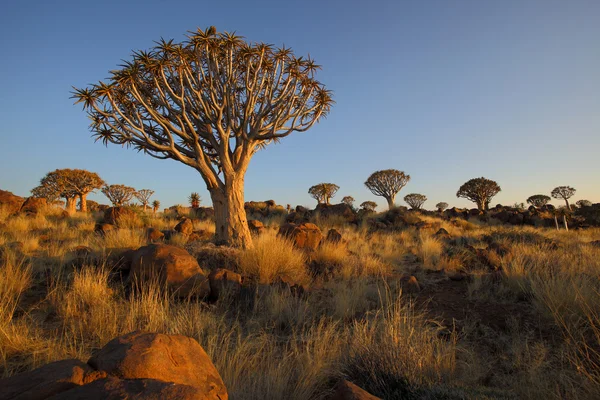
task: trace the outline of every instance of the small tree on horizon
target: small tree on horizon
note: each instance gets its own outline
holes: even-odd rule
[[[366,201],[362,203],[361,204],[360,206],[363,210],[371,212],[375,210],[377,206],[377,203],[373,201]]]
[[[135,193],[135,197],[139,200],[143,207],[143,210],[145,213],[151,197],[154,193],[154,191],[149,189],[141,189]]]
[[[318,201],[318,204],[330,204],[330,199],[333,198],[339,189],[339,186],[332,183],[320,183],[309,188],[308,193],[314,198]]]
[[[480,211],[488,210],[492,198],[501,191],[500,186],[495,181],[482,177],[480,178],[473,178],[462,185],[457,192],[456,196],[459,198],[465,198],[475,203]]]
[[[136,193],[136,190],[131,187],[119,184],[114,185],[107,185],[102,188],[102,192],[109,200],[114,206],[127,206]]]
[[[410,180],[410,176],[401,171],[393,169],[383,170],[377,171],[370,175],[364,184],[374,195],[384,197],[388,204],[389,209],[392,209],[395,205],[395,198],[397,194]]]
[[[352,196],[344,196],[341,201],[342,203],[347,205],[351,207],[353,207],[355,200]]]
[[[441,213],[445,211],[448,207],[449,206],[448,203],[444,202],[440,202],[436,204],[436,206],[437,210]]]
[[[156,213],[160,207],[160,203],[161,204],[159,200],[155,200],[152,202],[152,206],[153,212],[155,215]]]
[[[87,212],[87,195],[97,189],[101,188],[104,182],[97,173],[92,172],[80,169],[58,169],[48,173],[40,180],[40,185],[32,190],[32,194],[36,197],[43,197],[51,201],[55,200],[60,197],[65,198],[65,209],[70,213],[75,212],[77,197],[80,201],[80,212]]]
[[[192,192],[188,198],[188,200],[192,208],[195,209],[199,208],[201,200],[201,199],[200,195],[196,192]]]
[[[412,193],[405,196],[404,200],[412,209],[416,210],[420,210],[423,204],[426,202],[427,198],[425,195],[414,193]]]
[[[295,132],[304,132],[328,114],[334,102],[330,91],[315,78],[320,67],[309,57],[296,57],[290,49],[261,43],[250,43],[234,33],[218,33],[214,27],[189,33],[186,41],[177,44],[172,40],[160,40],[151,50],[133,52],[133,60],[125,62],[122,68],[111,72],[110,80],[82,89],[74,89],[75,103],[82,103],[92,121],[91,128],[95,137],[103,142],[130,146],[158,159],[172,159],[196,169],[203,178],[211,197],[215,213],[216,242],[244,248],[253,247],[244,206],[244,178],[252,156],[259,150]]]
[[[551,199],[549,196],[541,194],[536,194],[538,195],[533,195],[526,199],[527,203],[535,207],[536,208],[540,208],[546,205]]]
[[[573,188],[568,186],[561,186],[554,188],[551,193],[551,196],[556,199],[562,199],[565,201],[566,205],[567,208],[570,209],[570,205],[568,199],[572,197],[575,193],[576,189]]]

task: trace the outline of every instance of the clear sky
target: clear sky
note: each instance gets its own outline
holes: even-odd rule
[[[470,178],[484,176],[497,181],[503,189],[491,204],[522,202],[531,194],[548,193],[557,185],[569,185],[578,189],[574,198],[600,202],[600,0],[410,1],[179,1],[81,1],[32,1],[5,1],[0,8],[0,188],[26,197],[46,172],[59,168],[82,168],[97,172],[108,182],[153,189],[164,206],[185,202],[190,192],[199,191],[205,205],[210,199],[199,173],[177,162],[155,159],[115,145],[106,147],[92,140],[85,113],[69,99],[71,86],[81,87],[107,77],[108,72],[130,56],[132,50],[147,49],[160,37],[183,40],[186,31],[215,25],[218,31],[235,31],[249,40],[293,47],[296,55],[310,54],[323,68],[317,78],[334,92],[336,104],[328,117],[306,133],[296,133],[256,154],[246,177],[246,200],[274,199],[281,204],[315,205],[306,190],[313,184],[332,181],[341,187],[334,201],[351,194],[359,202],[372,199],[383,207],[386,201],[371,194],[362,184],[372,171],[393,168],[405,171],[413,177],[397,198],[413,192],[428,195],[427,209],[442,201],[458,206],[473,204],[455,197],[458,187]],[[102,194],[89,197],[107,203]]]

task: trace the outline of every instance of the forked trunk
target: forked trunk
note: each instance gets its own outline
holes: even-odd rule
[[[79,198],[80,200],[80,211],[83,212],[87,212],[87,193],[85,194],[80,194]]]
[[[244,179],[228,180],[224,191],[219,188],[209,189],[215,213],[215,224],[216,228],[215,237],[217,244],[225,244],[236,247],[245,248],[252,248],[252,240],[247,221],[246,213],[244,207]]]

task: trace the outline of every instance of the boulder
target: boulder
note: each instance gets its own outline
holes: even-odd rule
[[[333,243],[338,243],[342,242],[342,234],[336,229],[333,228],[328,231],[326,238],[326,241]]]
[[[251,219],[252,220],[248,220],[248,225],[251,232],[252,233],[258,235],[262,234],[264,232],[265,228],[264,224],[260,221],[259,220]]]
[[[242,275],[226,269],[220,268],[212,271],[209,275],[209,280],[211,293],[211,297],[217,299],[224,293],[230,293],[234,294],[240,291],[242,284]]]
[[[447,230],[443,228],[440,228],[435,234],[435,236],[441,239],[447,239],[451,238],[451,236]]]
[[[116,207],[110,207],[104,211],[104,222],[110,224],[118,226],[137,219],[137,215],[132,209],[125,207],[118,206]]]
[[[412,276],[403,276],[400,280],[404,292],[407,293],[414,294],[420,292],[421,288],[416,277]]]
[[[168,335],[157,333],[133,332],[113,339],[109,342],[96,354],[88,361],[89,365],[98,370],[104,371],[121,379],[151,379],[194,387],[199,390],[196,399],[228,399],[227,391],[221,377],[203,348],[194,339],[180,335]]]
[[[333,395],[330,398],[330,400],[382,400],[377,397],[372,395],[363,389],[352,383],[346,380],[342,380],[335,386]]]
[[[210,207],[199,207],[195,209],[194,208],[195,217],[201,220],[212,220],[214,217],[214,209]]]
[[[8,191],[0,190],[0,206],[8,210],[12,214],[18,212],[21,208],[22,204],[24,203],[25,199],[19,196],[17,196],[12,193]]]
[[[289,291],[293,296],[298,296],[298,297],[302,296],[306,293],[307,289],[303,284],[297,282],[292,278],[287,275],[281,275],[276,277],[273,281],[272,286],[277,287],[285,291]]]
[[[184,218],[175,226],[174,230],[186,236],[192,235],[193,231],[193,225],[192,221],[188,218]]]
[[[44,210],[47,206],[47,200],[44,198],[28,197],[24,202],[20,208],[19,212],[24,213],[28,215],[35,215],[39,213]]]
[[[158,241],[162,241],[165,237],[164,233],[159,230],[152,227],[151,227],[147,229],[146,235],[148,240],[153,243]]]
[[[168,289],[180,297],[187,297],[191,295],[205,297],[210,294],[210,286],[207,278],[196,259],[189,254],[186,250],[175,246],[163,244],[151,244],[135,251],[132,258],[130,277],[130,283],[137,284],[143,284],[149,281],[157,281],[159,285]]]
[[[103,236],[110,232],[115,230],[117,228],[115,225],[108,223],[97,223],[94,228],[94,232]]]
[[[356,221],[357,217],[355,212],[350,205],[343,203],[333,205],[327,204],[318,204],[315,210],[321,218],[339,218],[343,219],[347,222],[352,222]]]
[[[300,249],[312,251],[317,249],[323,237],[321,230],[315,225],[311,223],[303,223],[299,225],[288,223],[280,227],[278,235],[289,238],[293,242],[294,246]]]
[[[0,400],[41,400],[89,382],[105,375],[96,373],[89,365],[75,359],[68,359],[47,364],[34,370],[9,377],[0,381]]]

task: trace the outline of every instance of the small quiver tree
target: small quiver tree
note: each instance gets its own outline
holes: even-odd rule
[[[365,185],[374,195],[384,197],[388,203],[388,206],[391,210],[395,204],[395,198],[397,194],[410,180],[410,176],[401,171],[393,169],[389,169],[387,170],[383,170],[377,171],[370,175],[368,179],[365,181]]]
[[[492,198],[501,191],[500,186],[494,181],[482,177],[472,179],[463,184],[459,189],[456,194],[458,198],[465,198],[475,203],[480,211],[488,210]]]
[[[153,212],[155,215],[158,209],[159,209],[161,204],[159,200],[155,200],[152,202],[152,206]]]
[[[136,191],[134,188],[119,184],[115,185],[107,185],[102,188],[102,192],[109,200],[115,206],[125,206],[129,204],[129,203],[135,195]]]
[[[567,208],[570,209],[570,205],[568,199],[572,197],[575,193],[576,189],[573,188],[568,186],[561,186],[554,188],[551,193],[551,196],[556,199],[560,199],[564,200]]]
[[[535,207],[536,208],[540,208],[546,205],[551,199],[549,196],[541,194],[536,194],[538,195],[533,195],[526,199],[527,203]]]
[[[353,207],[355,200],[352,196],[344,196],[342,199],[342,203],[348,205],[348,206]]]
[[[436,204],[436,209],[437,207],[438,212],[443,213],[448,207],[449,206],[448,203],[444,202],[440,202]]]
[[[135,193],[135,196],[142,205],[143,207],[143,211],[146,212],[148,204],[149,204],[151,196],[154,194],[154,191],[149,189],[141,189]]]
[[[426,202],[427,198],[425,195],[414,193],[405,195],[404,200],[412,209],[416,210],[420,210],[423,204]]]
[[[330,204],[330,199],[333,198],[339,189],[339,186],[332,183],[320,183],[309,188],[308,192],[311,196],[317,200],[319,204]]]
[[[192,208],[195,209],[199,208],[201,200],[201,198],[199,194],[195,192],[194,192],[192,193],[191,193],[188,199],[189,202]]]
[[[374,212],[378,204],[372,201],[366,201],[362,203],[361,202],[360,208],[361,206],[361,209],[366,211],[369,212]]]

